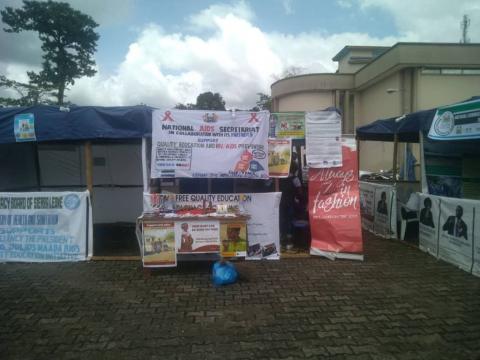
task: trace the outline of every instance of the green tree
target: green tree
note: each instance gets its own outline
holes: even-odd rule
[[[40,104],[52,104],[52,89],[44,84],[38,83],[35,82],[36,78],[32,75],[33,79],[28,83],[24,83],[12,80],[11,80],[0,74],[0,88],[5,88],[13,90],[17,96],[13,98],[4,97],[0,97],[0,106],[30,106]]]
[[[268,95],[263,93],[258,93],[256,94],[260,97],[259,98],[256,103],[256,107],[253,109],[259,109],[255,111],[264,110],[272,111],[272,100],[271,96]]]
[[[196,109],[196,105],[195,104],[187,103],[186,105],[182,103],[177,103],[174,108],[176,109],[183,110],[194,110]]]
[[[222,97],[219,93],[205,92],[199,95],[198,95],[195,106],[195,109],[202,110],[221,110],[225,111],[226,110],[225,106],[225,102]]]
[[[30,84],[34,84],[44,86],[48,89],[53,87],[59,105],[64,104],[65,91],[69,85],[73,85],[76,79],[85,76],[91,77],[96,73],[93,55],[96,50],[98,35],[95,30],[98,25],[91,17],[72,8],[68,3],[50,1],[34,1],[24,0],[22,8],[16,9],[8,7],[1,11],[2,21],[8,26],[5,31],[11,33],[18,33],[22,31],[33,31],[37,32],[42,43],[43,57],[42,69],[39,73],[29,72]]]

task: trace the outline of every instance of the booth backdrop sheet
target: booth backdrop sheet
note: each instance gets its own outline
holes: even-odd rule
[[[480,219],[479,215],[480,207],[480,201],[474,200],[449,198],[419,193],[421,199],[419,213],[420,225],[419,242],[421,250],[425,251],[434,256],[453,264],[466,271],[471,272],[476,276],[480,276],[480,246],[479,233]]]
[[[89,194],[87,190],[86,192],[46,192],[0,193],[0,261],[41,262],[55,262],[88,260],[92,255],[93,242],[92,215]]]
[[[165,111],[155,110],[152,115],[152,147],[151,178],[174,178],[182,177],[205,178],[237,178],[268,179],[268,147],[269,111],[253,112],[235,112],[221,111],[217,112],[169,110]]]
[[[181,208],[187,206],[203,207],[204,201],[207,206],[219,204],[226,204],[233,210],[243,208],[250,218],[247,222],[247,237],[248,243],[246,260],[253,260],[266,259],[277,260],[280,258],[279,208],[281,196],[281,192],[271,192],[267,193],[227,194],[154,194],[144,193],[144,212],[150,212],[161,206],[166,206],[169,208]]]
[[[362,227],[367,230],[372,231],[378,235],[387,238],[397,238],[397,204],[396,189],[394,185],[372,183],[362,181],[359,183],[360,191],[360,205],[362,217]]]
[[[357,152],[355,144],[352,140],[350,144],[342,145],[343,166],[339,168],[315,169],[309,168],[309,211],[312,240],[311,241],[312,255],[317,250],[334,253],[362,253],[363,249],[361,226],[358,179]]]

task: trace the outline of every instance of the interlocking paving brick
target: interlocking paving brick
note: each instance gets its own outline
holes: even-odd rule
[[[365,233],[365,262],[333,261],[320,258],[299,258],[262,262],[236,262],[242,279],[236,284],[223,288],[215,288],[210,281],[210,263],[180,263],[178,268],[157,270],[149,276],[145,276],[139,261],[39,264],[0,264],[0,359],[89,359],[134,359],[292,359],[329,357],[335,359],[480,359],[480,279],[397,241],[380,239]]]

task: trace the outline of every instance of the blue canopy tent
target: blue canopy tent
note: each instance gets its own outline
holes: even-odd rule
[[[69,108],[62,108],[55,106],[42,106],[0,108],[0,144],[15,143],[14,126],[15,117],[21,114],[33,114],[36,140],[37,142],[56,141],[65,141],[118,139],[140,139],[151,134],[151,116],[152,108],[144,106],[114,107],[76,106]]]
[[[151,136],[151,116],[152,108],[145,106],[113,107],[75,106],[69,107],[41,106],[0,108],[0,160],[2,167],[0,179],[0,191],[51,191],[68,190],[79,191],[88,188],[94,197],[94,221],[98,223],[133,223],[142,209],[142,196],[145,182],[142,170],[142,147],[147,138]],[[31,119],[35,135],[27,139],[17,138],[15,134],[15,122],[22,118]]]

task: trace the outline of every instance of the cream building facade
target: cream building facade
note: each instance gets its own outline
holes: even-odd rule
[[[277,81],[271,87],[273,111],[307,111],[320,110],[334,105],[343,111],[343,132],[351,135],[356,127],[368,124],[378,119],[391,117],[461,101],[475,95],[480,95],[480,44],[430,43],[398,43],[391,47],[346,46],[332,59],[338,62],[337,73],[309,74],[291,77]],[[390,169],[392,165],[393,144],[378,142],[362,142],[360,154],[360,169],[374,171]]]

